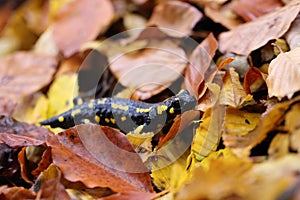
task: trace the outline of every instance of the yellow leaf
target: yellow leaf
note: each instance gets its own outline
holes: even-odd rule
[[[195,156],[196,160],[201,160],[210,154],[210,152],[215,151],[219,143],[221,136],[221,130],[224,118],[224,109],[226,109],[222,106],[216,106],[211,109],[208,109],[204,114],[202,120],[201,118],[202,123],[200,125],[196,130],[196,133],[193,139],[193,144],[192,142],[191,151],[194,156]]]
[[[239,80],[239,73],[235,72],[234,68],[229,68],[231,69],[227,70],[223,81],[224,81],[220,96],[220,104],[227,105],[234,107],[238,107],[247,105],[255,103],[255,101],[253,100],[251,95],[247,95],[244,89]]]
[[[273,139],[270,145],[268,150],[268,154],[270,158],[277,158],[282,157],[288,154],[289,152],[289,143],[290,137],[288,134],[284,134],[278,133]]]
[[[30,123],[36,123],[47,118],[48,106],[49,102],[45,95],[38,93],[34,94],[36,95],[28,96],[22,100],[22,102],[18,105],[13,114],[13,117],[17,120]]]

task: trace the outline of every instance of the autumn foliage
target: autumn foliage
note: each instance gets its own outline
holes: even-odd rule
[[[195,199],[299,199],[300,191],[300,120],[300,0],[294,0],[184,0],[13,0],[0,2],[0,199],[99,199],[103,200],[126,199],[190,200]],[[148,103],[158,103],[182,90],[186,89],[198,100],[195,109],[187,111],[161,127],[159,132],[135,133],[123,133],[117,129],[90,123],[80,124],[67,129],[44,127],[38,123],[72,108],[80,96],[85,102],[95,98],[110,97],[125,98]]]

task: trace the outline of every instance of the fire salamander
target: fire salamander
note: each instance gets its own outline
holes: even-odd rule
[[[125,134],[130,132],[139,133],[154,131],[162,128],[168,120],[172,120],[177,115],[194,108],[197,102],[194,96],[190,95],[187,90],[181,90],[178,94],[167,99],[162,102],[153,104],[126,99],[118,98],[101,98],[84,102],[80,100],[77,103],[73,108],[59,115],[53,117],[39,123],[42,125],[49,125],[53,128],[59,127],[66,129],[74,126],[77,124],[96,123],[102,125],[120,129]]]

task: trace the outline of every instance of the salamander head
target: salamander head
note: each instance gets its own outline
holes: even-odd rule
[[[189,110],[191,110],[195,108],[197,102],[196,98],[192,95],[191,96],[187,90],[181,90],[179,93],[172,97],[171,97],[164,101],[165,105],[167,105],[169,111],[173,112],[173,110],[175,114],[180,114]]]

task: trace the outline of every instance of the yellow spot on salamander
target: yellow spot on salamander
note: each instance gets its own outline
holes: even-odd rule
[[[130,108],[127,106],[117,104],[113,103],[112,102],[112,106],[111,104],[112,108],[116,109],[120,109],[126,111]]]
[[[77,101],[77,105],[79,105],[83,104],[83,100],[80,98],[78,98]]]
[[[141,113],[150,112],[151,108],[152,107],[148,108],[136,108],[136,112],[139,113]]]
[[[59,116],[58,119],[59,122],[63,122],[64,121],[64,117],[63,116]]]
[[[105,118],[105,122],[108,123],[111,121],[107,118]]]
[[[90,121],[89,119],[84,119],[84,123],[86,124],[91,122]]]
[[[112,118],[110,120],[112,124],[115,124],[115,120],[116,119]]]
[[[97,100],[97,104],[105,104],[107,99],[106,98],[102,98]]]
[[[161,115],[163,112],[164,111],[166,111],[168,107],[165,105],[161,105],[157,107],[157,114]]]
[[[174,114],[174,108],[172,106],[169,111],[170,114]]]
[[[89,108],[93,108],[94,106],[94,102],[92,100],[88,105]]]
[[[142,131],[144,126],[142,125],[138,126],[134,131],[134,134],[140,134]]]
[[[76,117],[74,116],[78,114],[82,111],[79,109],[77,109],[71,112],[71,114],[72,117]]]
[[[96,115],[95,118],[94,118],[97,123],[101,122],[100,121],[100,117]]]
[[[121,119],[122,122],[126,121],[126,116],[122,116]]]

